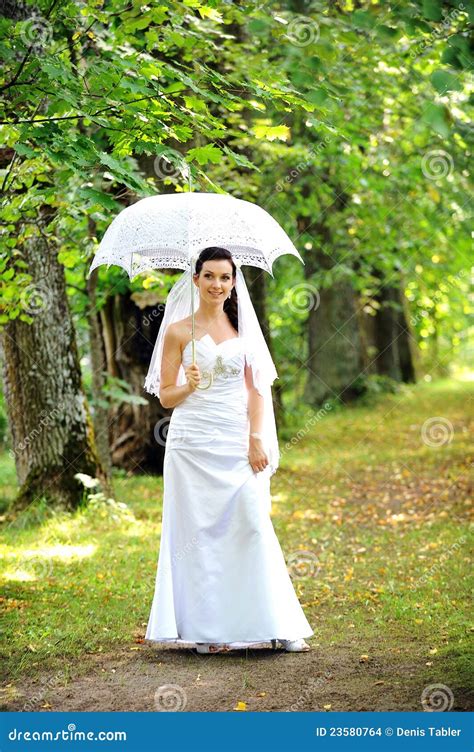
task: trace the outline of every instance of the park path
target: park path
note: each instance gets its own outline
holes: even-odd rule
[[[73,664],[54,672],[46,672],[34,680],[23,679],[17,683],[4,684],[2,709],[13,711],[119,711],[152,712],[160,710],[193,711],[231,711],[239,709],[250,711],[417,711],[423,710],[420,700],[425,683],[422,678],[425,657],[422,649],[418,655],[416,644],[407,645],[395,659],[387,656],[386,646],[372,645],[370,661],[361,663],[356,640],[351,644],[326,650],[315,644],[313,638],[311,652],[290,654],[264,647],[217,655],[199,655],[192,649],[144,645],[118,648],[113,654],[98,654],[86,656],[79,672]],[[457,693],[452,711],[468,711],[468,700]],[[66,682],[63,673],[66,669],[70,676]]]

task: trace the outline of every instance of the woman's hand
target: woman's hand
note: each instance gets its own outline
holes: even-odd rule
[[[200,382],[201,376],[199,368],[196,364],[192,364],[185,369],[185,373],[188,384],[194,392]]]
[[[250,437],[249,442],[249,455],[248,453],[249,462],[255,472],[263,471],[269,463],[267,456],[263,448],[263,444],[260,438]]]

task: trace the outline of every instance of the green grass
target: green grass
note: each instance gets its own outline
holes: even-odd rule
[[[470,592],[469,517],[471,506],[468,472],[473,453],[469,441],[473,387],[467,382],[448,380],[404,388],[399,394],[381,395],[372,404],[330,411],[318,420],[300,415],[297,426],[286,428],[281,468],[272,481],[272,520],[287,560],[302,559],[291,568],[295,587],[315,633],[310,642],[324,648],[349,646],[370,662],[383,653],[388,661],[417,660],[430,679],[465,689],[472,674],[468,645],[472,630],[467,617]],[[116,471],[114,482],[118,505],[98,502],[73,514],[51,514],[46,510],[2,524],[3,619],[8,639],[3,641],[3,656],[11,679],[74,664],[74,674],[87,666],[87,654],[110,651],[120,645],[135,649],[143,637],[153,594],[160,534],[162,479],[158,477],[128,477]],[[420,433],[425,421],[434,417],[446,418],[450,441],[440,446],[429,446]],[[6,453],[0,457],[6,503],[11,503],[16,487],[12,460]],[[300,438],[290,442],[300,428]]]

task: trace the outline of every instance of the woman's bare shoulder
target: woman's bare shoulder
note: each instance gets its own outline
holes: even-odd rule
[[[181,348],[188,338],[188,328],[190,320],[190,316],[188,318],[178,321],[172,323],[168,325],[167,330],[167,334],[174,340],[178,342]]]

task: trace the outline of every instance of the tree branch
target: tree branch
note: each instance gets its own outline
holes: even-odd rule
[[[20,64],[16,73],[12,79],[1,87],[0,88],[0,93],[15,85],[29,57],[32,50],[35,45],[34,41],[29,47],[26,52],[24,57]],[[52,0],[52,3],[45,17],[46,20],[48,20],[55,6],[60,0]]]

